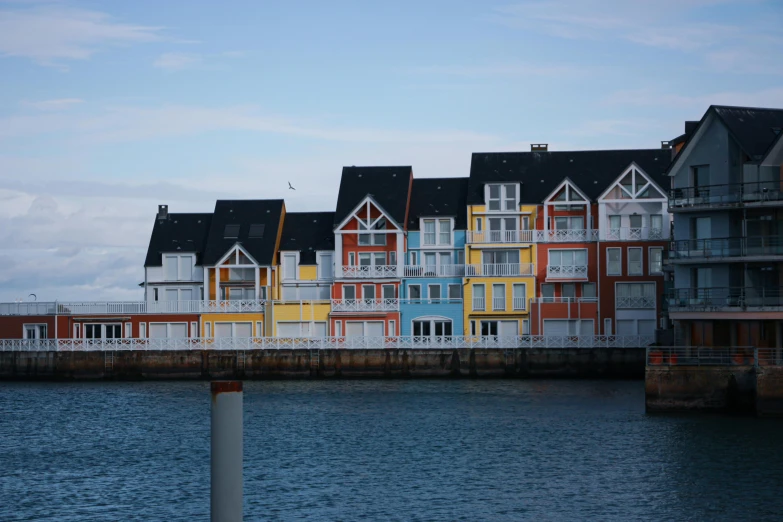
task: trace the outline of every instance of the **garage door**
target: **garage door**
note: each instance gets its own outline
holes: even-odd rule
[[[569,327],[569,320],[544,320],[544,335],[555,336],[563,336],[568,335]]]
[[[365,331],[366,336],[375,337],[384,337],[384,324],[381,320],[376,322],[374,321],[365,323],[366,326]]]
[[[544,335],[554,336],[579,335],[594,335],[593,320],[580,320],[576,319],[568,320],[562,320],[544,319]]]
[[[624,336],[632,335],[636,335],[636,329],[635,320],[624,320],[618,319],[616,322],[616,327],[617,335]]]
[[[280,337],[298,337],[300,334],[299,329],[299,323],[293,323],[279,322],[277,325],[277,335]]]
[[[518,335],[518,321],[500,321],[499,327],[499,335],[509,337]]]

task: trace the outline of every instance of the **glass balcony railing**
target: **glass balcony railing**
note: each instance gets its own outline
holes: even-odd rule
[[[778,308],[783,307],[783,287],[771,286],[761,286],[757,287],[720,287],[698,288],[681,288],[672,290],[666,295],[670,311],[674,312],[685,310],[717,310],[729,308],[739,308],[743,309],[754,308],[760,309],[765,308]]]
[[[738,206],[745,204],[753,204],[769,202],[783,202],[783,181],[779,180],[713,185],[698,186],[675,188],[670,191],[668,205],[672,210],[705,207]]]
[[[700,260],[711,258],[751,257],[758,256],[783,256],[783,236],[771,235],[767,236],[738,237],[682,240],[672,242],[668,257],[669,261]]]

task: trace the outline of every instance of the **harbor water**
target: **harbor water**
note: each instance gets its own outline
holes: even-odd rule
[[[783,511],[783,421],[707,415],[645,415],[643,385],[640,381],[436,380],[244,382],[244,520],[658,520],[781,520]],[[0,521],[208,520],[210,481],[210,394],[207,382],[147,382],[139,383],[0,383]]]

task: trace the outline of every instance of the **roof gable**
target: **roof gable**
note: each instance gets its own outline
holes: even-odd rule
[[[334,220],[335,228],[363,202],[368,195],[398,224],[405,224],[409,206],[410,190],[412,178],[412,168],[408,166],[396,167],[343,167]]]
[[[568,178],[565,178],[558,187],[543,200],[544,203],[562,203],[585,204],[591,200]],[[563,199],[555,199],[562,195]]]
[[[202,264],[202,258],[211,222],[212,215],[208,213],[173,213],[161,219],[156,219],[151,234],[144,266],[162,266],[162,253],[197,253],[196,264]]]
[[[636,164],[632,162],[615,180],[598,198],[599,201],[620,199],[627,200],[641,199],[644,200],[666,200],[666,192],[656,183]]]
[[[346,226],[352,219],[356,219],[369,227],[365,230],[372,230],[372,227],[379,223],[382,218],[386,219],[397,229],[402,231],[403,227],[398,223],[394,219],[372,196],[368,195],[345,217],[345,219],[336,226],[334,230],[340,230]],[[372,218],[372,210],[374,207],[380,215]]]
[[[316,252],[334,250],[334,235],[333,230],[334,212],[307,212],[285,214],[282,236],[279,251],[300,251],[300,265],[316,265]]]
[[[467,194],[469,178],[419,178],[413,180],[413,184],[408,225],[408,230],[419,230],[420,224],[419,220],[423,217],[453,217],[455,221],[455,230],[463,230],[467,228]]]
[[[204,265],[213,266],[222,258],[238,243],[260,266],[270,266],[274,264],[274,259],[284,206],[283,200],[217,200],[204,253]],[[263,225],[263,233],[258,237],[260,229],[259,225]],[[254,234],[250,234],[253,227]]]
[[[719,117],[742,149],[754,162],[761,161],[776,142],[783,128],[783,109],[756,108],[719,106],[710,107]],[[779,129],[777,133],[772,129]]]

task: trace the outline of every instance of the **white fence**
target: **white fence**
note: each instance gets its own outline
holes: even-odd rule
[[[603,239],[609,241],[661,240],[668,240],[670,236],[668,228],[656,228],[642,227],[640,228],[630,228],[606,229],[603,235]]]
[[[486,263],[484,264],[471,264],[465,265],[465,276],[503,277],[512,276],[535,275],[535,265],[532,263]]]
[[[0,340],[0,351],[68,352],[73,351],[174,351],[197,350],[229,350],[233,351],[303,349],[444,349],[477,348],[509,349],[518,348],[640,348],[648,346],[654,342],[654,336],[525,336],[457,336],[335,337],[310,337],[288,338],[278,337],[198,339],[194,338],[146,339],[93,339]]]
[[[331,302],[332,311],[337,312],[368,312],[391,311],[395,311],[399,310],[399,302],[397,298],[386,298],[384,299],[333,299]]]
[[[408,265],[404,266],[404,277],[408,278],[419,277],[463,277],[465,274],[466,265],[453,265]]]
[[[92,315],[125,314],[213,313],[264,312],[266,300],[191,300],[189,301],[142,301],[72,302],[28,302],[0,303],[0,315]]]
[[[345,266],[341,268],[341,271],[338,271],[337,277],[346,278],[399,278],[398,270],[396,265],[382,265],[380,266]]]

